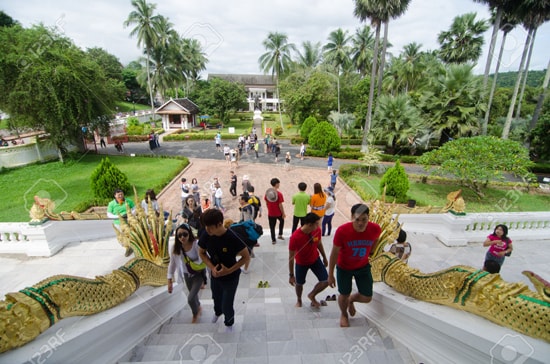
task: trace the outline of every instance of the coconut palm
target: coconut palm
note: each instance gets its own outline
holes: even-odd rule
[[[179,37],[177,33],[173,28],[173,24],[166,17],[159,15],[155,27],[157,35],[156,41],[151,50],[151,57],[154,63],[154,67],[151,71],[151,76],[153,88],[162,103],[167,90],[178,85],[182,78],[181,73],[175,68],[175,57],[178,47]]]
[[[369,70],[373,57],[374,37],[370,27],[366,25],[361,28],[357,28],[355,34],[352,39],[352,48],[351,55],[352,63],[363,78]]]
[[[326,61],[336,67],[337,79],[337,87],[338,113],[340,113],[340,75],[343,70],[347,69],[351,65],[350,54],[351,49],[348,44],[352,38],[347,33],[340,28],[330,33],[328,39],[328,43],[323,47],[324,51],[324,57]]]
[[[543,104],[546,96],[548,92],[548,86],[550,82],[550,60],[547,66],[546,73],[542,86],[542,90],[537,102],[534,113],[529,126],[529,135],[536,128],[538,120],[540,116]],[[531,137],[527,141],[527,146],[529,147],[531,143]]]
[[[316,67],[322,63],[323,55],[320,42],[314,43],[306,41],[302,43],[303,52],[298,51],[298,65],[306,69],[312,69]]]
[[[190,83],[193,84],[199,80],[200,72],[206,69],[206,64],[208,60],[202,49],[200,42],[196,39],[180,38],[175,49],[174,60],[176,69],[181,72],[182,80],[184,84],[185,96],[189,94]],[[178,97],[177,92],[178,88],[176,88],[176,98]]]
[[[151,84],[149,67],[150,63],[150,53],[154,44],[157,40],[156,25],[159,19],[159,15],[153,15],[156,8],[156,4],[148,4],[146,0],[132,0],[131,4],[135,9],[128,16],[127,20],[123,23],[125,27],[132,25],[136,26],[130,31],[130,36],[137,36],[138,42],[138,46],[144,47],[147,59],[146,64],[147,84],[150,96],[151,107],[154,109],[153,94],[153,88]]]
[[[468,13],[463,15],[455,17],[449,31],[440,32],[438,36],[438,41],[440,45],[440,56],[445,63],[465,63],[471,61],[477,61],[481,55],[484,41],[483,34],[488,28],[486,20],[475,21],[476,13]]]
[[[262,43],[267,52],[261,55],[259,59],[260,68],[262,69],[264,73],[271,73],[272,77],[276,77],[277,96],[279,100],[279,104],[278,106],[280,117],[281,128],[283,127],[281,109],[281,99],[279,93],[279,81],[281,76],[285,74],[290,67],[292,62],[291,55],[291,51],[297,51],[297,50],[294,44],[288,42],[288,37],[286,34],[277,32],[270,32],[267,37]]]

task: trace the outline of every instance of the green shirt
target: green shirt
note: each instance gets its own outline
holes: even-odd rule
[[[292,196],[292,203],[294,206],[294,216],[299,217],[305,217],[307,214],[308,207],[310,202],[310,195],[305,192],[300,191]]]
[[[130,199],[129,198],[125,198],[125,203],[120,204],[115,200],[113,200],[109,203],[107,208],[107,212],[117,216],[120,215],[127,215],[127,205],[130,209],[130,210],[134,208],[135,206],[134,202]],[[121,223],[120,222],[118,218],[113,221],[114,224],[118,225]]]

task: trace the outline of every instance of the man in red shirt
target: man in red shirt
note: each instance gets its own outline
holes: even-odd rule
[[[320,217],[314,213],[308,213],[304,218],[304,222],[302,226],[294,232],[290,238],[289,247],[289,283],[295,287],[297,298],[297,302],[295,307],[302,307],[302,294],[306,276],[309,268],[319,280],[307,297],[311,300],[311,306],[318,309],[322,304],[316,300],[316,295],[325,289],[328,285],[328,276],[326,268],[328,262],[321,239]],[[321,262],[320,254],[324,260]],[[294,270],[294,261],[296,262]],[[296,275],[293,274],[296,270]]]
[[[329,262],[329,274],[328,283],[333,288],[337,282],[339,294],[338,301],[341,312],[340,327],[349,327],[349,321],[348,314],[354,316],[356,312],[354,302],[368,303],[372,300],[373,288],[373,282],[369,260],[369,255],[373,247],[377,246],[381,231],[380,225],[369,221],[369,207],[364,204],[355,204],[351,209],[351,217],[352,221],[342,225],[336,230]],[[352,278],[354,278],[359,292],[351,294],[352,288]],[[337,281],[333,275],[336,266]]]
[[[270,182],[272,187],[267,190],[264,197],[268,213],[268,218],[272,242],[272,244],[276,244],[275,235],[275,229],[277,221],[279,221],[279,232],[278,239],[284,240],[283,233],[284,224],[284,220],[286,217],[283,204],[284,200],[283,194],[279,191],[280,181],[278,178],[272,178]]]

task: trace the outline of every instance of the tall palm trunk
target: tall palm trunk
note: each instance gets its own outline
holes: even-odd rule
[[[547,95],[548,87],[550,80],[550,59],[546,70],[546,74],[543,82],[541,94],[539,96],[535,110],[531,121],[529,127],[529,132],[535,129],[537,123],[539,118],[546,95]],[[526,142],[528,149],[530,146],[531,141],[529,137]]]
[[[388,32],[389,24],[389,20],[384,21],[384,34],[382,50],[380,60],[380,64],[378,72],[377,94],[379,96],[381,93],[383,79],[385,64],[385,59],[387,46]]]
[[[369,96],[368,103],[368,107],[363,134],[362,145],[361,151],[364,153],[368,153],[368,146],[367,142],[370,129],[371,120],[372,116],[372,108],[374,96],[374,87],[376,82],[377,68],[377,64],[380,30],[380,22],[378,22],[376,28],[375,41],[374,45],[373,60],[371,74]]]
[[[502,135],[502,139],[507,139],[509,135],[513,113],[515,109],[515,105],[518,94],[519,89],[521,82],[521,77],[522,73],[525,63],[529,46],[530,41],[533,33],[533,28],[529,28],[527,36],[525,42],[521,60],[520,65],[518,70],[518,74],[511,101],[507,116],[503,130]]]
[[[490,45],[485,68],[483,82],[483,90],[485,91],[487,86],[488,80],[489,75],[493,57],[499,29],[503,11],[499,6],[496,14],[492,32]],[[491,97],[488,101],[486,116],[482,125],[482,135],[487,135],[488,115],[490,107],[488,103],[492,102]],[[502,55],[502,53],[499,56],[499,62]],[[496,78],[497,70],[495,73],[495,80]],[[506,34],[505,32],[504,36],[505,38]],[[491,91],[494,92],[493,88]],[[502,52],[502,47],[500,51]],[[499,66],[497,63],[497,67]]]
[[[149,49],[150,48],[146,47],[146,57],[147,55],[146,68],[147,76],[149,92],[150,95],[151,109],[154,114],[154,107],[153,94],[150,76],[150,72],[149,65],[150,62]]]
[[[340,113],[340,79],[340,68],[338,65],[337,84],[337,89],[338,113]]]
[[[508,33],[505,31],[502,38],[501,45],[498,57],[494,75],[489,96],[483,124],[484,131],[483,131],[486,136],[488,123],[490,116],[490,112],[494,95],[496,88],[497,80],[499,71],[504,50],[504,47]]]
[[[524,95],[524,93],[526,86],[529,67],[534,46],[534,42],[536,35],[537,29],[535,29],[533,33],[529,47],[529,50],[525,67],[524,68],[524,74],[522,77],[522,84],[518,100],[515,119],[519,119],[520,117],[522,100]]]

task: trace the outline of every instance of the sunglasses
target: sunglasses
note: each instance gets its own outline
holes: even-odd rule
[[[185,238],[189,237],[189,233],[185,232],[180,232],[182,233],[178,233],[177,236],[179,238]]]

